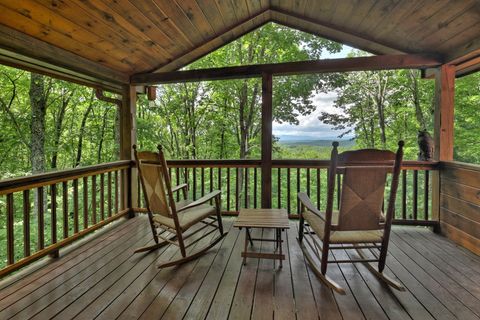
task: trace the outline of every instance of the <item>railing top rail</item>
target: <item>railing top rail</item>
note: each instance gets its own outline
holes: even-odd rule
[[[241,167],[261,167],[261,160],[242,160],[238,159],[228,160],[188,160],[168,160],[168,165],[173,168],[181,167],[182,168],[191,168],[212,167],[216,168]],[[329,168],[330,160],[300,159],[278,159],[276,160],[272,160],[272,168]],[[436,170],[439,162],[429,161],[413,161],[409,160],[403,162],[402,168],[406,170]]]
[[[129,160],[120,160],[122,161],[117,161],[89,166],[48,172],[44,173],[21,177],[8,179],[0,181],[0,195],[11,193],[48,185],[61,182],[75,179],[83,177],[107,172],[122,169],[126,169],[130,167],[133,162]]]

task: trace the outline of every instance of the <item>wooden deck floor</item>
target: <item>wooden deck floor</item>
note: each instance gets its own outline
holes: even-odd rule
[[[377,281],[363,265],[331,265],[328,272],[330,276],[345,287],[348,292],[345,296],[334,294],[319,282],[308,267],[296,242],[296,221],[292,221],[287,237],[287,259],[282,270],[271,260],[249,259],[247,265],[243,267],[240,255],[245,235],[232,227],[233,218],[226,218],[225,223],[230,232],[219,245],[201,258],[179,267],[160,270],[155,266],[158,262],[174,258],[179,252],[172,246],[144,255],[133,255],[133,249],[149,243],[151,238],[145,217],[138,217],[127,221],[58,259],[53,259],[43,267],[13,283],[0,285],[0,319],[161,319],[343,319],[480,319],[480,258],[423,228],[405,227],[394,227],[387,273],[395,275],[407,288],[406,293],[392,290]],[[258,230],[257,236],[269,237],[271,232]],[[270,250],[271,243],[265,243],[257,250]],[[339,252],[338,258],[353,253]]]

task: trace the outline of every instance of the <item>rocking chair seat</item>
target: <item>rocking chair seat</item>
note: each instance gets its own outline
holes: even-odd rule
[[[192,226],[198,222],[206,218],[211,215],[216,215],[216,208],[207,204],[202,204],[189,209],[183,210],[185,211],[178,212],[178,218],[181,230],[185,231]],[[175,229],[175,224],[173,218],[166,217],[162,215],[154,215],[153,218],[154,222],[164,225],[170,228]]]
[[[383,239],[383,229],[378,230],[352,231],[330,231],[330,243],[360,243],[381,242]],[[318,237],[323,241],[324,238],[325,222],[323,219],[314,213],[306,209],[302,214],[304,218],[315,232]],[[338,211],[332,211],[332,224],[337,224],[338,220]]]

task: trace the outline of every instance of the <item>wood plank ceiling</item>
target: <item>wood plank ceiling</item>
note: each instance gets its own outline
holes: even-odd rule
[[[467,54],[473,57],[480,55],[480,3],[475,0],[344,0],[298,0],[294,1],[274,0],[34,0],[0,0],[0,49],[41,60],[47,59],[37,52],[39,46],[26,44],[18,39],[26,36],[47,43],[60,50],[59,57],[49,55],[48,62],[75,70],[76,62],[79,72],[104,73],[109,71],[116,76],[115,81],[122,82],[133,74],[157,71],[173,71],[266,23],[272,21],[338,41],[378,54],[407,53],[437,54],[449,62]],[[70,53],[80,57],[77,62],[71,61]],[[99,66],[98,70],[91,70],[93,66],[81,65],[93,63]]]

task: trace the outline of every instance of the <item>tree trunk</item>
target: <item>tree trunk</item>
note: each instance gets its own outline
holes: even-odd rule
[[[54,147],[50,166],[52,169],[57,168],[58,153],[58,149],[60,141],[62,130],[63,121],[65,116],[66,110],[74,91],[72,90],[68,96],[64,95],[64,92],[62,92],[62,103],[61,108],[55,122],[54,137]]]
[[[32,173],[40,173],[45,171],[45,121],[47,105],[47,92],[45,89],[45,79],[43,75],[31,73],[31,77],[29,94],[31,109],[31,143],[30,141],[31,157]],[[46,193],[40,194],[37,189],[34,189],[34,207],[35,217],[39,215],[39,209],[38,204],[41,196],[43,199],[44,206],[44,211],[48,203],[45,201]]]
[[[31,107],[31,155],[32,173],[45,172],[45,128],[46,104],[47,98],[45,88],[45,80],[44,76],[38,74],[32,73],[31,77],[29,94]]]
[[[426,124],[421,107],[420,102],[418,86],[418,81],[415,70],[411,70],[410,69],[409,74],[411,81],[410,90],[411,88],[412,99],[415,109],[415,113],[417,121],[420,127],[420,130],[426,130]]]
[[[77,146],[77,154],[74,167],[75,166],[76,167],[80,165],[81,161],[83,145],[83,138],[84,138],[86,122],[88,118],[88,116],[92,109],[93,105],[94,92],[92,89],[92,92],[89,104],[86,111],[85,112],[82,119],[80,129],[79,138]]]
[[[104,113],[102,121],[101,134],[100,140],[98,146],[97,159],[97,163],[101,163],[102,157],[102,151],[105,133],[108,116],[109,110],[110,109],[106,108]]]

